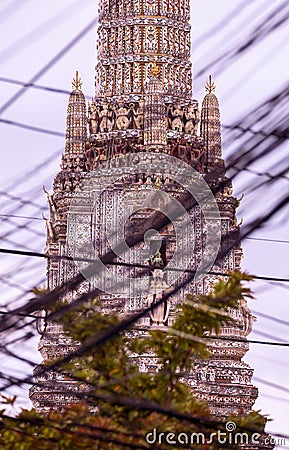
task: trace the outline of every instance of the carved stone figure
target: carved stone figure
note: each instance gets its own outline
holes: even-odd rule
[[[161,256],[161,254],[159,251],[154,255],[152,255],[150,259],[150,263],[157,266],[163,266],[164,264],[163,260]]]
[[[57,211],[55,203],[52,196],[51,195],[46,189],[44,185],[43,188],[43,189],[47,197],[48,202],[50,207],[50,213],[53,217],[55,220],[59,219],[59,215]]]
[[[89,104],[88,113],[89,111],[88,118],[89,128],[90,134],[95,134],[98,132],[99,122],[99,113],[97,108],[94,102],[92,102],[90,106]]]
[[[185,113],[186,124],[185,125],[185,133],[188,134],[197,134],[198,113],[198,110],[193,106],[195,105],[190,104],[186,110]]]
[[[73,184],[71,179],[67,176],[64,181],[64,190],[67,192],[71,192],[73,189]]]
[[[55,239],[55,234],[51,220],[47,219],[44,215],[43,213],[42,216],[45,221],[47,232],[47,243],[50,243],[54,241]]]
[[[81,160],[79,156],[78,155],[75,159],[75,172],[81,172],[83,167],[82,161]]]
[[[170,108],[171,120],[171,129],[175,131],[181,132],[183,129],[183,119],[182,121],[183,115],[183,111],[179,103],[178,102],[175,106]]]
[[[131,121],[129,117],[129,110],[125,107],[124,102],[120,102],[119,105],[119,106],[116,110],[116,126],[118,130],[127,130],[129,127]]]
[[[134,121],[137,129],[143,129],[144,125],[144,101],[145,100],[141,99],[138,106],[134,111]]]
[[[244,300],[241,301],[241,306],[243,318],[244,328],[244,332],[245,336],[247,336],[251,333],[253,326],[253,318],[249,308],[248,307],[247,302]]]
[[[113,126],[112,117],[112,112],[113,111],[109,110],[107,102],[104,102],[103,105],[103,109],[100,111],[99,116],[100,122],[99,127],[99,131],[102,132],[107,132],[111,131]]]
[[[85,154],[86,156],[86,160],[85,164],[87,171],[88,171],[92,170],[94,165],[94,161],[96,157],[96,153],[94,147],[88,142],[86,146],[86,150]]]
[[[165,301],[156,307],[150,312],[150,316],[152,321],[154,325],[163,326],[167,320],[168,319],[169,309],[168,303]],[[149,305],[152,305],[156,303],[161,299],[162,295],[162,293],[157,293],[159,294],[154,294],[150,296],[149,295],[148,301],[149,299]]]

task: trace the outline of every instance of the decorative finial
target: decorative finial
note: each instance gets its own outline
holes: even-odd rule
[[[79,79],[78,72],[77,70],[76,73],[75,78],[73,78],[72,82],[72,86],[77,90],[79,90],[80,89],[82,85],[82,81],[80,77]]]
[[[205,88],[209,94],[213,93],[216,89],[216,84],[212,81],[212,77],[213,76],[209,75],[209,81],[206,83]]]
[[[151,75],[156,78],[159,76],[160,72],[160,68],[157,64],[155,60],[153,64],[153,65],[150,69]]]

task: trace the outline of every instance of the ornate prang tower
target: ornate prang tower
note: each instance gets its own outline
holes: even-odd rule
[[[139,152],[164,154],[178,158],[202,174],[218,167],[219,176],[214,183],[227,180],[222,154],[219,104],[215,92],[215,85],[210,77],[206,87],[207,93],[204,98],[200,115],[197,101],[192,98],[190,51],[190,0],[100,0],[98,34],[98,59],[96,67],[96,93],[87,110],[78,73],[73,81],[73,89],[68,102],[65,151],[62,157],[61,170],[55,177],[52,196],[47,193],[51,212],[47,222],[47,255],[65,255],[69,253],[68,242],[73,233],[74,222],[67,219],[74,192],[87,173],[99,168],[103,161],[111,161],[115,158]],[[210,345],[211,357],[195,365],[187,379],[197,397],[207,401],[212,413],[220,417],[249,412],[257,396],[257,390],[251,383],[253,371],[242,359],[248,350],[248,345],[244,340],[251,330],[252,316],[244,301],[235,315],[236,323],[221,330],[219,337],[230,337],[230,340],[216,339]],[[97,254],[103,254],[107,249],[100,233],[107,233],[115,211],[125,219],[125,212],[135,204],[143,205],[147,187],[176,197],[182,190],[172,183],[167,183],[167,174],[164,170],[152,176],[144,176],[134,182],[118,184],[101,195],[93,210],[92,233]],[[36,385],[31,389],[31,398],[37,410],[44,411],[78,400],[73,394],[80,388],[78,384],[56,373],[39,374],[39,368],[35,368]],[[42,334],[39,346],[44,362],[68,353],[77,345],[61,334],[61,327],[52,323],[44,324],[41,318],[38,329]],[[105,293],[101,296],[104,312],[114,311],[123,316],[147,306],[151,300],[148,295],[110,295]],[[239,232],[235,213],[238,202],[232,195],[232,187],[228,184],[216,197],[221,217],[221,232],[223,236],[232,231]],[[153,253],[153,241],[150,248],[139,245],[133,250],[135,259],[141,248],[147,255],[147,261],[165,266],[172,256],[176,242],[172,227],[168,226],[161,233],[162,244],[158,252]],[[52,289],[74,276],[78,271],[73,263],[62,260],[49,260],[47,274],[48,288]],[[190,267],[196,269],[203,255],[206,229],[200,208],[196,207],[189,213],[194,229],[195,249]],[[163,309],[143,319],[142,327],[170,325],[174,321],[175,307],[184,299],[185,289],[178,292]],[[219,272],[240,270],[242,250],[237,247],[224,258],[221,264],[214,265],[212,270]],[[185,290],[196,293],[207,292],[216,277],[207,275],[204,280],[192,283]],[[157,360],[148,354],[146,358],[136,358],[142,372],[157,372]],[[112,267],[112,275],[121,283],[124,278],[124,267]],[[81,284],[81,293],[95,287],[94,280]],[[164,292],[170,283],[168,278],[161,280]],[[144,217],[142,211],[133,216],[135,221]],[[191,245],[191,237],[187,236],[187,247]],[[83,233],[88,226],[83,220]],[[73,292],[67,295],[73,299]]]

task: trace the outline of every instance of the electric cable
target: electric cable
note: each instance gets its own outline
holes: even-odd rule
[[[39,176],[40,171],[47,168],[48,165],[58,159],[60,154],[63,152],[63,146],[62,148],[55,151],[40,163],[30,169],[24,174],[22,169],[21,174],[15,178],[17,179],[12,183],[6,187],[6,192],[4,193],[7,193],[7,191],[11,191],[16,188],[15,187],[19,188],[22,184],[27,182],[27,179],[31,179],[31,177]],[[1,193],[0,193],[1,196],[3,194]]]
[[[41,39],[47,34],[51,34],[52,31],[55,32],[56,28],[60,26],[63,27],[66,21],[76,14],[79,15],[81,9],[89,4],[89,1],[81,0],[75,0],[74,2],[70,2],[69,5],[59,11],[58,11],[44,22],[40,23],[37,20],[37,25],[34,29],[30,30],[15,41],[10,44],[10,45],[0,52],[0,60],[1,64],[8,61],[10,59],[15,56],[15,54],[27,49],[30,46]],[[17,5],[16,9],[18,10],[19,2],[16,0]]]
[[[213,27],[208,31],[204,33],[196,39],[194,40],[193,44],[193,48],[195,49],[199,47],[207,41],[207,40],[212,38],[212,36],[217,35],[218,32],[224,29],[225,26],[228,26],[229,21],[230,22],[240,15],[248,6],[252,6],[252,3],[256,2],[256,0],[251,1],[253,2],[248,3],[247,0],[245,0],[241,2],[234,8],[223,18]]]
[[[33,257],[55,260],[77,261],[86,262],[96,262],[98,261],[86,258],[82,258],[74,257],[66,255],[53,255],[44,253],[29,251],[25,251],[12,249],[0,248],[0,253]],[[141,264],[134,263],[116,262],[112,261],[107,264],[130,267],[142,268],[150,270],[154,267],[161,268],[163,267],[152,266]],[[266,276],[252,275],[252,278],[258,280],[274,281],[281,282],[289,282],[289,278],[273,277]],[[196,273],[196,270],[187,269],[171,268],[170,266],[169,271],[176,271],[188,273]],[[228,273],[212,271],[209,271],[208,274],[219,276],[223,276],[228,277],[229,275]]]
[[[25,4],[24,2],[19,3],[19,1],[17,0],[11,0],[9,4],[4,7],[0,12],[0,23],[1,23],[7,20],[11,15],[15,14],[15,10],[17,10],[18,11],[21,7],[26,6],[27,6],[27,3],[32,0],[26,0]]]
[[[259,316],[271,321],[273,321],[277,323],[282,325],[289,326],[289,321],[286,321],[275,317],[261,312],[260,311],[252,310],[251,312],[257,316]]]
[[[28,88],[40,90],[58,94],[62,94],[66,96],[66,97],[70,95],[71,94],[71,90],[59,89],[61,88],[55,88],[38,84],[32,83],[25,83],[27,82],[22,81],[0,76],[0,82],[2,82],[16,85]],[[87,100],[91,101],[94,97],[87,95],[84,94],[84,96]],[[1,54],[0,52],[0,56],[1,58]]]
[[[65,137],[65,133],[38,127],[11,120],[0,118],[0,121],[2,124],[9,125],[36,132],[51,135],[56,137],[60,137],[64,138]]]
[[[64,47],[47,63],[30,79],[29,84],[34,83],[46,73],[52,67],[72,48],[96,25],[97,21],[98,20],[94,19],[87,25]],[[27,92],[27,88],[22,87],[22,88],[0,107],[0,115],[1,115],[24,94]]]
[[[286,23],[289,18],[289,10],[287,1],[283,2],[283,3],[268,14],[247,36],[242,35],[242,41],[235,44],[235,46],[228,50],[223,51],[218,57],[212,60],[196,73],[195,79],[200,77],[213,70],[216,75],[224,71],[225,67],[230,63],[230,64],[239,57],[249,48],[253,45],[259,42]]]

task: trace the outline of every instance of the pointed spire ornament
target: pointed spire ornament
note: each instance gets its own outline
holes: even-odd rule
[[[75,78],[73,78],[72,83],[73,88],[77,89],[75,90],[80,90],[80,89],[82,86],[82,81],[80,77],[79,78],[79,73],[77,70],[76,73]]]
[[[209,75],[209,79],[205,86],[206,92],[207,90],[208,94],[210,94],[214,93],[216,89],[216,84],[212,81],[212,77],[213,76]]]

